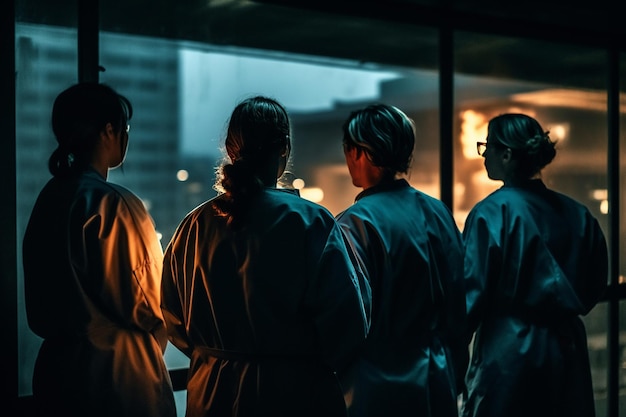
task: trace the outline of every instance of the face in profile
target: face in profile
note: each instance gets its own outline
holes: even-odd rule
[[[361,187],[361,182],[359,178],[359,172],[356,166],[357,162],[356,158],[357,158],[357,147],[350,147],[345,144],[343,148],[345,160],[351,177],[352,183],[355,187]]]
[[[507,148],[492,140],[491,145],[488,140],[482,155],[484,159],[484,164],[488,177],[493,180],[503,180],[505,171],[504,162],[504,153],[507,152]]]
[[[129,141],[130,124],[124,124],[122,129],[117,133],[113,133],[115,137],[117,152],[114,152],[113,160],[110,168],[117,168],[123,164],[125,160],[127,154]]]

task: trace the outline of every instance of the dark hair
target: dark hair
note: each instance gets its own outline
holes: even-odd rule
[[[237,221],[248,207],[250,201],[264,186],[261,175],[268,163],[272,163],[275,152],[284,147],[290,148],[290,122],[287,112],[283,106],[274,99],[262,96],[256,96],[244,100],[236,106],[231,115],[224,146],[231,163],[226,163],[218,169],[215,189],[224,194],[221,198],[214,200],[214,205],[218,211],[229,217],[229,225],[235,227]]]
[[[496,116],[489,121],[487,141],[499,143],[513,150],[513,158],[518,160],[517,176],[521,178],[529,178],[536,174],[553,160],[556,155],[556,142],[550,139],[549,132],[544,130],[536,119],[524,114],[516,113],[507,113]]]
[[[396,107],[384,104],[374,104],[360,110],[353,111],[343,125],[343,144],[349,148],[356,147],[364,150],[372,163],[386,171],[386,176],[394,176],[399,172],[405,173],[409,170],[415,142],[415,128],[412,120]]]
[[[103,84],[85,82],[73,85],[59,94],[54,101],[52,112],[52,129],[58,143],[58,147],[50,156],[48,166],[52,176],[69,176],[83,171],[89,167],[100,134],[109,122],[117,132],[126,129],[127,122],[132,118],[132,106],[129,100],[115,91],[110,87]]]

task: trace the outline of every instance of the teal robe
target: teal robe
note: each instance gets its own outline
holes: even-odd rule
[[[336,217],[355,251],[370,284],[372,295],[372,311],[371,328],[366,342],[353,366],[341,376],[350,417],[411,416],[438,417],[456,417],[458,413],[457,397],[467,363],[467,346],[464,342],[465,326],[465,294],[463,284],[463,250],[461,234],[448,208],[440,201],[413,188],[403,179],[368,188],[357,196],[355,203]]]
[[[463,231],[465,247],[465,272],[469,329],[468,338],[474,334],[472,359],[467,375],[467,391],[462,412],[463,417],[545,416],[594,417],[594,402],[585,328],[580,316],[586,315],[600,300],[607,286],[608,266],[607,246],[599,224],[586,207],[566,196],[548,189],[540,180],[532,180],[518,187],[503,186],[476,205],[469,214]]]

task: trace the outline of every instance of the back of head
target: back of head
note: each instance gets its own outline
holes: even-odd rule
[[[256,96],[245,100],[238,104],[233,111],[230,119],[225,144],[227,153],[233,163],[240,160],[247,160],[262,164],[267,158],[267,153],[289,144],[290,125],[288,116],[284,107],[274,99],[261,96]]]
[[[556,155],[555,143],[550,139],[549,132],[544,130],[537,120],[527,115],[518,113],[505,113],[491,119],[488,126],[488,141],[498,142],[512,150],[513,158],[519,162],[517,166],[517,175],[521,178],[529,178],[536,174],[553,160]]]
[[[53,176],[68,176],[85,170],[90,165],[100,133],[104,130],[106,125],[110,123],[115,131],[122,131],[132,116],[132,107],[129,101],[106,85],[95,83],[79,83],[68,88],[59,94],[55,100],[52,111],[52,129],[58,143],[58,147],[49,158],[49,169]]]
[[[375,104],[351,113],[343,126],[343,138],[344,146],[360,148],[365,151],[373,164],[387,171],[388,175],[393,176],[397,173],[406,173],[409,169],[415,142],[415,129],[413,121],[404,113],[394,106],[383,104]]]
[[[244,100],[237,105],[231,114],[224,146],[230,162],[221,167],[214,187],[225,195],[215,203],[216,208],[228,217],[231,223],[244,212],[250,199],[271,180],[276,181],[276,171],[274,167],[279,153],[281,149],[290,149],[290,122],[286,109],[276,100],[262,96],[256,96]]]

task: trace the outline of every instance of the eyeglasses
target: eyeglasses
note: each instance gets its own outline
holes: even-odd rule
[[[485,142],[476,142],[477,147],[477,151],[480,156],[484,156],[485,153],[488,148],[495,148],[503,150],[507,148],[510,152],[514,152],[512,149],[503,144],[496,140],[491,140],[493,141]]]
[[[479,155],[479,156],[483,156],[486,151],[487,147],[487,142],[476,142],[477,147],[477,151]]]

